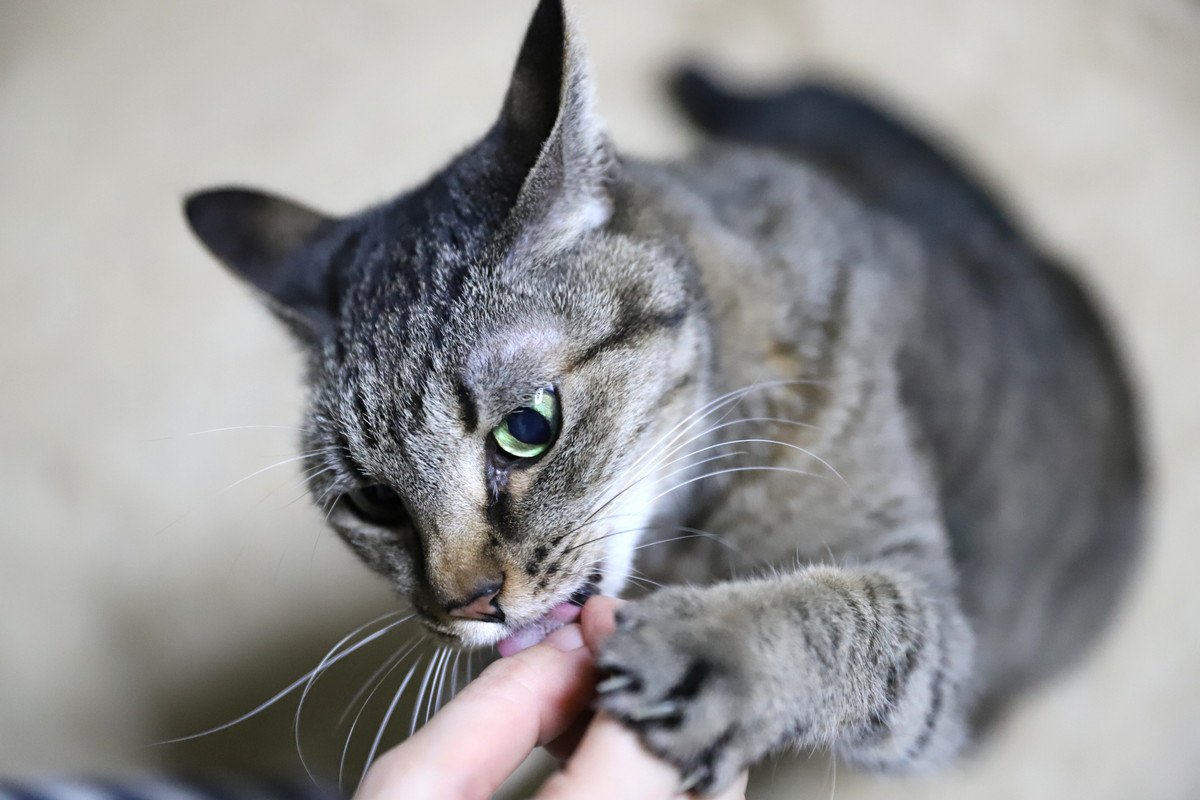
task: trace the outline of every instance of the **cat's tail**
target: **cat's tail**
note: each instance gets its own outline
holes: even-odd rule
[[[966,230],[985,228],[991,233],[1014,238],[1015,230],[1008,212],[997,203],[983,184],[940,143],[877,102],[833,82],[805,81],[768,91],[743,91],[731,89],[705,69],[691,65],[678,69],[669,79],[669,90],[687,117],[699,128],[715,138],[774,148],[818,165],[872,203],[885,208],[924,229],[945,236],[961,237]]]
[[[910,125],[855,91],[831,81],[803,81],[766,91],[737,90],[716,78],[709,69],[692,64],[679,68],[669,77],[669,88],[682,109],[694,124],[713,135],[780,145],[818,147],[829,150],[860,152],[865,149],[886,149],[905,152],[908,158],[930,155],[930,146],[912,130]]]

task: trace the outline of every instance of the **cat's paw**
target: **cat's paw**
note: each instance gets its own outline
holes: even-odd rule
[[[672,588],[625,606],[617,612],[617,627],[602,649],[598,664],[606,676],[597,686],[598,707],[636,731],[648,749],[679,768],[683,789],[702,794],[717,792],[731,782],[756,754],[750,751],[752,714],[748,713],[752,691],[735,631],[729,631],[727,623],[706,613],[698,591]]]

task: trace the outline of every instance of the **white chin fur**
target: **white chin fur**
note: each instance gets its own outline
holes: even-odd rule
[[[488,647],[493,645],[509,634],[510,630],[507,626],[498,624],[494,622],[460,621],[455,625],[455,630],[464,646],[469,647]]]
[[[652,517],[650,502],[654,495],[655,480],[642,480],[624,495],[614,515],[614,530],[624,532],[605,538],[606,552],[602,565],[602,578],[600,584],[600,593],[617,597],[627,584],[638,545],[645,533],[644,527],[649,523]]]

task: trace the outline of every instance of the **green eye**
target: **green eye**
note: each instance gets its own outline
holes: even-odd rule
[[[549,449],[557,432],[559,423],[559,410],[557,397],[553,388],[539,389],[528,406],[521,407],[509,413],[500,424],[493,429],[492,435],[499,449],[510,456],[517,458],[531,458],[541,455]]]

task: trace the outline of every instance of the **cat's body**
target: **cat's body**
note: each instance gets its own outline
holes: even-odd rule
[[[770,435],[829,457],[849,485],[784,481],[784,495],[761,505],[753,498],[689,516],[685,524],[729,532],[758,559],[826,561],[840,539],[865,556],[897,545],[875,534],[863,550],[861,533],[896,524],[905,491],[893,476],[907,465],[891,462],[879,444],[887,434],[863,435],[873,403],[883,417],[893,415],[898,398],[911,454],[931,477],[965,608],[977,638],[976,684],[995,698],[1073,657],[1105,618],[1133,562],[1141,505],[1141,468],[1132,398],[1120,360],[1091,304],[1073,280],[1029,244],[958,168],[922,146],[898,139],[909,134],[850,98],[814,87],[756,99],[709,96],[749,130],[729,130],[697,113],[715,132],[757,147],[710,146],[648,180],[691,193],[680,205],[694,204],[686,230],[712,304],[720,390],[762,382],[808,379],[815,386],[773,390],[742,401],[748,413],[809,422],[814,428],[783,425]],[[821,472],[803,453],[775,451],[796,467]],[[839,125],[832,141],[811,124],[824,116]],[[783,519],[799,520],[804,534],[779,536]],[[705,564],[711,575],[730,554],[710,543],[717,563]],[[768,117],[769,126],[754,127],[755,114]]]
[[[1129,392],[1107,338],[1079,289],[1032,248],[976,186],[913,135],[848,97],[813,89],[757,99],[728,97],[693,75],[679,85],[684,104],[702,125],[727,140],[678,163],[649,164],[616,157],[594,117],[582,52],[557,3],[546,1],[535,14],[500,121],[487,137],[424,187],[355,217],[336,221],[263,195],[220,191],[191,200],[188,217],[212,250],[263,292],[308,346],[313,398],[306,435],[315,494],[350,545],[412,597],[432,631],[475,645],[551,626],[552,611],[591,592],[621,590],[634,563],[653,578],[682,582],[629,605],[600,662],[613,676],[601,685],[600,705],[639,731],[647,745],[679,766],[686,786],[715,790],[764,753],[786,745],[826,745],[859,764],[888,769],[940,763],[960,751],[972,727],[1021,687],[1079,654],[1109,613],[1135,550],[1140,494],[1139,457]]]

